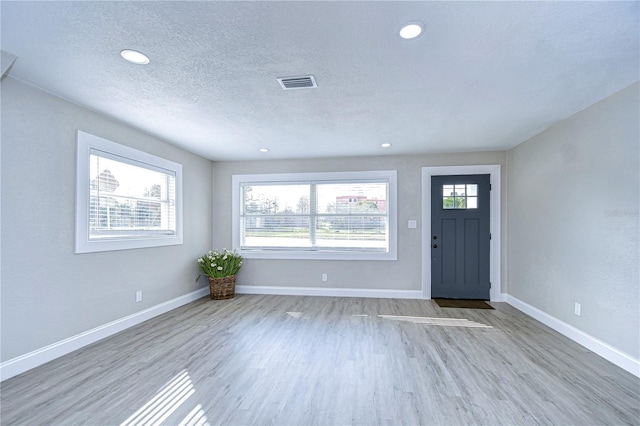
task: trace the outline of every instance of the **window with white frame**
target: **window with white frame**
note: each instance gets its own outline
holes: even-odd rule
[[[78,130],[77,152],[76,225],[76,253],[116,250],[182,244],[182,219],[181,202],[182,168],[179,164]]]
[[[233,230],[234,246],[247,258],[331,259],[369,259],[396,260],[396,171],[371,171],[367,172],[309,173],[266,175],[233,175]]]

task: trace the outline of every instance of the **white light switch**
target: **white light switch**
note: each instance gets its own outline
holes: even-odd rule
[[[417,228],[417,221],[415,220],[409,220],[408,223],[408,228],[413,229]]]

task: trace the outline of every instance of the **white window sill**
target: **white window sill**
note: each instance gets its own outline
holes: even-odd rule
[[[293,260],[365,260],[388,261],[393,261],[397,260],[397,254],[389,252],[367,252],[339,251],[283,250],[257,250],[244,249],[239,251],[243,258],[250,259],[270,259]]]

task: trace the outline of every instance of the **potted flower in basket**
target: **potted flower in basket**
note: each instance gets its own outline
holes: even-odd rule
[[[237,252],[225,249],[221,251],[210,251],[197,260],[200,270],[208,277],[210,290],[210,297],[214,300],[229,299],[234,297],[235,293],[235,283],[236,275],[240,269],[242,264],[242,258]]]

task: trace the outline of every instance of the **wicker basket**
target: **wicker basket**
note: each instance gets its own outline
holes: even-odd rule
[[[232,275],[227,277],[217,278],[208,277],[209,282],[210,294],[210,299],[215,300],[232,299],[235,295],[235,285],[236,275]]]

